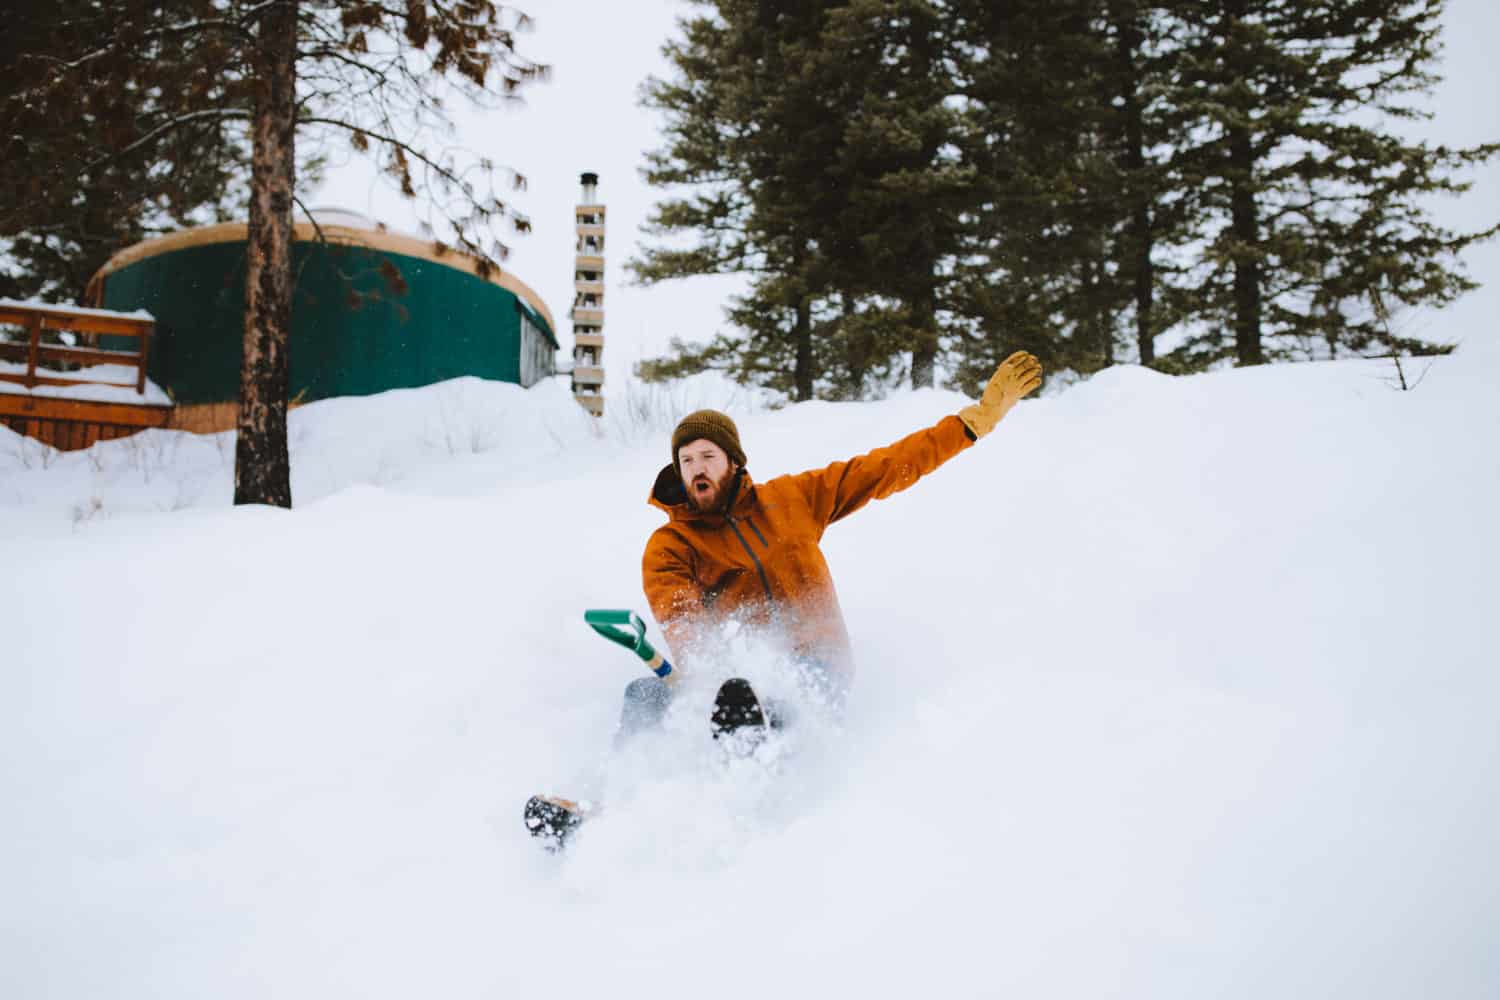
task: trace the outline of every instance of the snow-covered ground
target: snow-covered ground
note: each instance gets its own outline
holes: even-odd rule
[[[1500,551],[1500,349],[1475,341],[1399,392],[1390,362],[1340,362],[1173,378],[1125,367],[1016,410],[992,436],[915,487],[832,528],[825,541],[861,663],[852,712],[840,732],[810,731],[781,776],[715,764],[703,716],[713,679],[736,669],[775,689],[785,681],[742,636],[688,687],[657,746],[609,759],[620,689],[639,667],[582,625],[585,607],[639,608],[639,554],[660,515],[644,504],[674,416],[703,403],[735,406],[753,473],[764,478],[876,447],[957,408],[957,395],[920,391],[877,403],[757,409],[718,384],[615,400],[602,427],[580,415],[559,381],[530,391],[473,381],[306,406],[292,414],[295,512],[229,507],[232,440],[156,431],[62,455],[0,430],[0,996],[21,998],[695,996],[1488,998],[1500,995],[1500,673],[1493,639]],[[520,804],[535,790],[606,795],[609,806],[564,858],[543,855],[521,827]]]

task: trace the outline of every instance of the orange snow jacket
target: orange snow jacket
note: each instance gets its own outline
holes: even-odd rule
[[[643,558],[643,587],[675,658],[692,659],[694,644],[714,638],[705,628],[734,618],[753,626],[769,626],[794,657],[821,665],[847,680],[853,671],[850,642],[831,576],[819,545],[826,527],[869,503],[905,489],[974,442],[970,432],[956,416],[949,416],[888,446],[822,468],[754,484],[742,468],[731,483],[727,511],[700,512],[690,504],[674,463],[665,467],[658,476],[648,502],[668,513],[669,521],[650,535]]]

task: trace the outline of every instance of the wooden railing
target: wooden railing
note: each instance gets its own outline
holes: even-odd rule
[[[25,343],[0,343],[0,359],[25,363],[25,373],[0,372],[0,381],[19,383],[29,388],[39,386],[107,385],[133,389],[144,395],[149,347],[154,321],[146,317],[105,311],[0,300],[0,323],[24,328],[28,335]],[[38,372],[38,366],[48,363],[75,363],[87,367],[103,365],[121,365],[135,368],[138,376],[133,384],[78,377],[65,378]],[[94,347],[99,336],[135,338],[138,346],[134,351],[111,350]],[[79,335],[79,344],[43,343],[44,333],[55,334],[69,332]]]

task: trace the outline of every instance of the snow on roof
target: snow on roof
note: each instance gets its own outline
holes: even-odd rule
[[[145,309],[138,309],[128,312],[52,303],[36,300],[19,300],[7,298],[0,298],[0,307],[20,308],[75,315],[122,319],[146,320],[154,322],[155,316]]]
[[[412,235],[394,230],[382,223],[362,213],[352,210],[335,207],[314,206],[309,212],[299,212],[298,214],[311,219],[324,226],[340,226],[352,229],[364,229],[383,232],[390,231],[402,235]]]
[[[360,214],[337,209],[313,209],[321,237],[331,243],[357,246],[416,258],[475,275],[504,288],[525,301],[543,320],[556,339],[557,325],[548,306],[538,293],[509,270],[494,267],[485,271],[478,258],[456,248],[440,248],[434,239],[414,236],[390,229]],[[94,275],[93,282],[106,279],[115,272],[154,256],[194,247],[246,240],[247,222],[239,221],[195,227],[148,239],[116,252]],[[320,238],[311,220],[300,212],[292,233],[295,241],[310,241]]]

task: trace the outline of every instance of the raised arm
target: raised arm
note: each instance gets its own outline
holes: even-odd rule
[[[892,444],[857,457],[792,477],[808,500],[815,517],[827,526],[875,499],[881,499],[907,488],[993,429],[1018,400],[1040,386],[1041,366],[1031,354],[1017,351],[1002,363],[990,380],[980,401],[963,408],[957,415],[945,417],[933,426],[909,435]]]
[[[953,456],[971,445],[972,439],[956,416],[948,416],[933,426],[909,435],[889,445],[845,461],[836,462],[822,469],[811,470],[791,478],[806,498],[816,520],[827,525],[859,509],[872,500],[881,499],[906,488]]]

